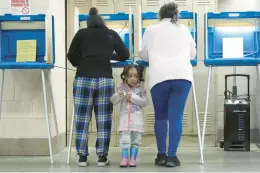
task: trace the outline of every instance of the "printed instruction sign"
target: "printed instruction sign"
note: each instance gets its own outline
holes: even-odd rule
[[[37,43],[37,41],[35,40],[17,40],[17,53],[16,62],[35,62],[36,60]]]
[[[30,13],[30,0],[10,0],[10,13],[14,15],[29,15]]]

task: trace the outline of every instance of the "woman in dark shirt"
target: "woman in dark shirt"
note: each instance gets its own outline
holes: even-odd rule
[[[87,22],[87,28],[78,31],[72,41],[68,54],[68,59],[74,67],[77,67],[77,71],[73,86],[74,107],[75,111],[76,131],[76,147],[79,158],[78,162],[79,166],[87,166],[88,146],[89,127],[91,120],[93,108],[95,113],[97,130],[96,151],[99,158],[98,161],[98,166],[105,166],[109,164],[109,160],[107,158],[109,148],[111,132],[112,116],[113,107],[110,101],[110,97],[114,94],[114,83],[110,61],[114,51],[118,54],[116,60],[123,61],[127,60],[130,56],[128,50],[117,32],[107,28],[101,16],[99,16],[96,8],[90,8],[90,16]]]

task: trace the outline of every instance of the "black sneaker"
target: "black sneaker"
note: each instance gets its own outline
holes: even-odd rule
[[[166,154],[159,154],[158,152],[157,157],[155,160],[155,164],[160,166],[164,166],[166,162],[167,156]]]
[[[109,165],[110,163],[106,156],[99,156],[98,161],[98,165],[99,167],[103,167]]]
[[[80,167],[84,167],[88,166],[87,156],[79,156],[78,163],[79,168]]]
[[[165,166],[168,167],[173,167],[180,166],[180,162],[178,158],[176,156],[174,157],[167,157],[166,163]]]

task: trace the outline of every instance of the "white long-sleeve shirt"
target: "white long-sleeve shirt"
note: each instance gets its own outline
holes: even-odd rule
[[[185,25],[179,24],[174,24],[168,19],[164,19],[158,24],[147,27],[143,36],[143,38],[140,52],[139,53],[139,57],[143,60],[149,62],[149,79],[151,88],[155,85],[164,81],[169,80],[181,79],[188,80],[192,82],[193,78],[193,70],[191,65],[190,60],[196,58],[196,45],[189,30]]]

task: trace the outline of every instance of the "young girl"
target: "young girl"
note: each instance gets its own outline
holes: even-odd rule
[[[119,131],[121,132],[121,136],[120,143],[122,155],[122,159],[120,163],[120,167],[136,167],[136,159],[138,152],[139,147],[141,144],[142,139],[142,135],[144,131],[144,116],[142,111],[142,107],[144,107],[148,104],[148,100],[146,96],[146,92],[144,88],[140,84],[143,80],[143,69],[136,65],[127,65],[124,69],[121,75],[123,82],[118,88],[118,90],[111,98],[111,102],[115,105],[120,103],[120,118]],[[129,148],[130,150],[130,161],[129,158]]]

